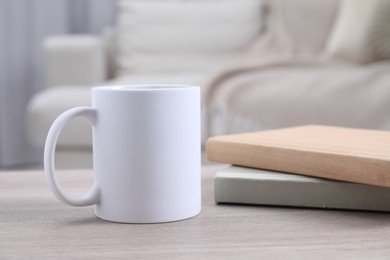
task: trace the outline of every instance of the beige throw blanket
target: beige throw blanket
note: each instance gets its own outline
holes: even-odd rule
[[[364,66],[336,63],[313,58],[293,57],[272,57],[256,62],[245,62],[235,67],[230,67],[214,75],[205,86],[204,99],[208,113],[207,122],[207,136],[214,135],[276,128],[304,124],[322,124],[363,128],[384,129],[390,130],[390,62],[379,62]]]

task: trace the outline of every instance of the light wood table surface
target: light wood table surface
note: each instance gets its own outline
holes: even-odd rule
[[[0,171],[0,259],[139,259],[336,259],[390,259],[390,214],[381,213],[287,208],[235,205],[215,205],[213,195],[213,175],[221,166],[203,167],[202,179],[203,187],[203,207],[201,215],[188,220],[164,224],[120,224],[103,221],[94,216],[93,207],[71,207],[63,204],[55,198],[50,191],[42,171]],[[74,193],[81,193],[88,188],[92,181],[92,173],[88,170],[69,170],[60,172],[60,178],[65,188]]]

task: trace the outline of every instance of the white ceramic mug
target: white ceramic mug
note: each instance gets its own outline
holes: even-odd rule
[[[46,141],[44,155],[44,168],[53,193],[63,202],[75,206],[95,205],[95,216],[105,220],[127,223],[153,223],[174,221],[189,218],[199,214],[201,209],[200,140],[200,88],[195,86],[153,85],[98,87],[92,89],[92,107],[76,107],[65,112],[58,117],[50,128]],[[91,121],[93,128],[93,152],[94,184],[86,194],[81,196],[71,196],[63,191],[55,176],[54,154],[57,141],[60,132],[67,122],[77,116],[85,117]]]

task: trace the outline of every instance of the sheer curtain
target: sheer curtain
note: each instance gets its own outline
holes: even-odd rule
[[[17,165],[41,161],[42,151],[38,151],[30,146],[26,138],[24,121],[26,106],[31,96],[44,86],[44,77],[42,69],[42,63],[43,59],[41,45],[43,39],[48,35],[70,33],[100,33],[103,28],[111,24],[114,18],[116,0],[103,0],[97,1],[84,0],[0,0],[0,167],[10,167]]]

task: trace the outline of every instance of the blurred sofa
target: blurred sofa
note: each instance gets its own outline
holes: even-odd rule
[[[207,84],[207,94],[205,100],[208,113],[208,135],[218,135],[239,132],[262,130],[308,124],[321,124],[359,128],[390,130],[390,118],[387,113],[390,109],[390,26],[390,0],[272,0],[268,2],[271,13],[267,30],[251,47],[244,57],[210,77]]]
[[[214,1],[210,0],[194,1],[171,0],[161,1],[123,0],[118,2],[117,15],[114,26],[104,31],[101,36],[83,35],[57,35],[47,38],[43,44],[45,56],[46,87],[32,98],[27,109],[27,133],[30,141],[37,147],[43,147],[49,127],[59,114],[72,107],[90,104],[90,90],[92,86],[127,84],[189,84],[202,86],[202,82],[216,69],[235,60],[249,47],[262,31],[263,24],[262,19],[262,1],[256,0],[237,1],[233,0]],[[65,127],[58,141],[56,158],[60,161],[72,160],[74,165],[91,165],[91,126],[84,119],[76,118]]]
[[[47,87],[31,99],[27,113],[29,138],[35,145],[42,147],[48,130],[54,119],[62,112],[71,107],[90,104],[90,87],[97,85],[163,83],[170,84],[196,84],[201,86],[203,95],[204,129],[203,138],[212,135],[277,128],[302,124],[322,124],[390,130],[390,117],[386,116],[390,108],[390,69],[387,27],[389,5],[386,0],[259,0],[183,1],[177,0],[157,1],[125,0],[119,2],[116,24],[101,37],[85,36],[56,36],[48,38],[44,44],[46,56]],[[64,131],[59,141],[57,156],[70,160],[86,161],[81,157],[90,158],[91,140],[91,126],[81,119],[75,119]]]

